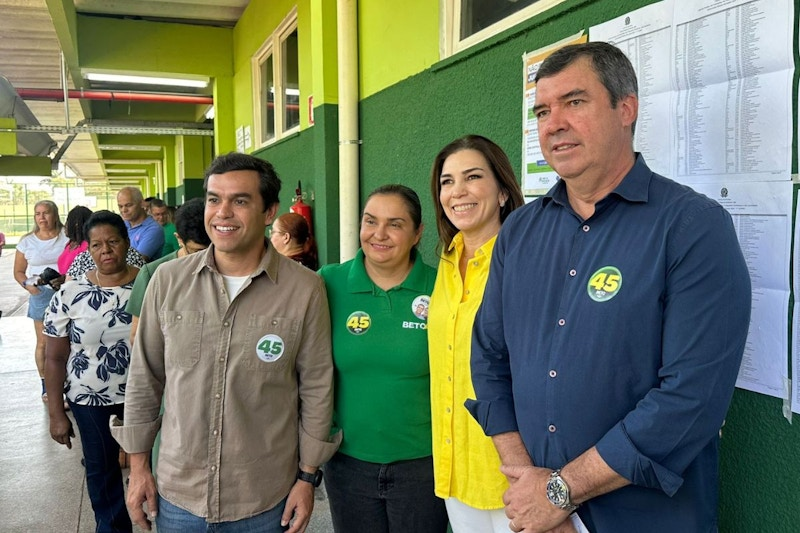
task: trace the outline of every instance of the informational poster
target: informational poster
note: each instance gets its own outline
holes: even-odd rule
[[[522,188],[527,202],[533,197],[545,194],[558,180],[558,176],[545,160],[540,147],[536,117],[533,111],[535,103],[536,85],[534,80],[539,67],[546,57],[559,48],[571,44],[586,42],[586,38],[583,32],[541,49],[523,55],[523,70],[524,88],[523,105]]]
[[[653,170],[688,185],[723,204],[733,216],[741,246],[750,270],[753,291],[751,325],[737,387],[789,400],[788,379],[791,224],[793,217],[791,179],[793,120],[792,96],[793,60],[793,4],[791,0],[663,0],[589,29],[589,40],[610,42],[621,48],[632,61],[640,84],[639,113],[635,136],[635,149],[641,152]]]

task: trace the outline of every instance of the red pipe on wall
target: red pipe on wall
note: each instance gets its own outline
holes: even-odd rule
[[[142,93],[111,91],[104,91],[77,89],[68,90],[68,97],[72,99],[106,100],[151,102],[174,103],[205,105],[213,104],[213,97],[198,95],[184,95],[149,93]],[[60,89],[17,88],[16,91],[20,97],[26,100],[52,101],[63,102],[65,93]]]

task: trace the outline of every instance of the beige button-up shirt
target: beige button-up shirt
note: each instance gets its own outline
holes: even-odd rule
[[[212,522],[239,520],[269,510],[286,497],[296,479],[298,463],[318,467],[334,454],[341,436],[330,437],[333,397],[333,368],[331,355],[329,310],[323,282],[317,274],[282,256],[266,243],[267,251],[259,266],[230,301],[222,275],[216,270],[212,248],[159,266],[145,295],[127,383],[124,424],[114,420],[113,435],[129,453],[150,452],[158,429],[162,432],[157,468],[158,491],[166,500]],[[164,394],[164,419],[158,415]]]

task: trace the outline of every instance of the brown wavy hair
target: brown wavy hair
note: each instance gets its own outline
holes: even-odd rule
[[[444,147],[436,156],[432,165],[430,185],[439,240],[436,253],[440,254],[447,250],[451,243],[453,238],[459,231],[448,218],[439,200],[441,189],[440,179],[444,162],[450,155],[463,150],[474,150],[480,152],[488,162],[499,188],[507,197],[505,204],[500,209],[500,220],[501,224],[511,212],[524,204],[524,200],[519,183],[507,155],[497,144],[485,137],[479,135],[471,134],[454,140]]]

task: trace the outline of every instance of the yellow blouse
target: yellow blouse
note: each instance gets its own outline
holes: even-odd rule
[[[457,266],[464,251],[463,235],[458,233],[441,259],[429,309],[428,334],[431,376],[431,397],[435,486],[436,495],[442,498],[454,497],[465,504],[478,509],[498,509],[503,507],[502,494],[509,487],[506,478],[499,472],[500,460],[491,440],[463,406],[466,398],[475,398],[470,371],[470,357],[473,322],[483,297],[496,236],[491,239],[478,249],[468,263],[463,283]]]

